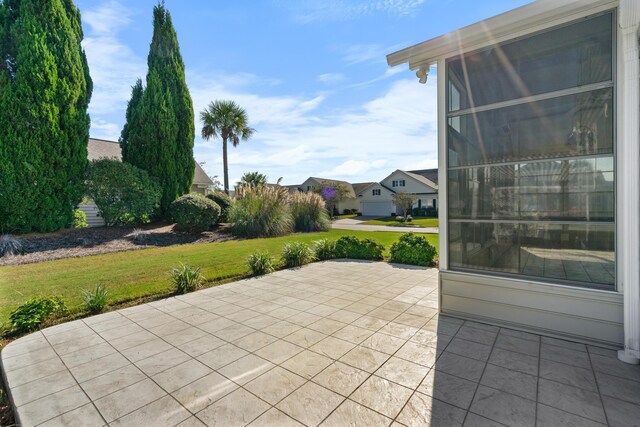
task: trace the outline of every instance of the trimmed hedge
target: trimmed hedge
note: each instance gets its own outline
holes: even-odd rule
[[[390,262],[425,266],[431,266],[436,255],[436,248],[428,242],[424,236],[413,233],[406,233],[401,236],[399,240],[391,245],[390,252]]]
[[[182,196],[171,203],[170,208],[170,212],[171,216],[176,223],[178,230],[182,231],[199,232],[206,231],[217,224],[221,210],[219,206],[214,202],[199,194],[192,193]]]
[[[219,220],[219,222],[228,222],[228,217],[229,211],[232,201],[231,197],[225,193],[221,191],[216,191],[205,196],[214,202],[219,206],[221,210]]]
[[[360,239],[354,236],[343,236],[336,241],[335,249],[336,253],[336,258],[346,258],[370,260],[382,260],[383,256],[384,246],[378,242],[372,239]]]

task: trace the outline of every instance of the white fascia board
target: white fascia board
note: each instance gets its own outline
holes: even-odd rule
[[[537,1],[435,38],[387,55],[387,64],[393,67],[407,62],[411,70],[436,64],[438,59],[445,58],[464,52],[468,52],[558,25],[586,16],[608,10],[617,7],[619,0],[539,0]]]

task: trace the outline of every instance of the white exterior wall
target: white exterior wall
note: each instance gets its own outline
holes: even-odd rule
[[[361,213],[365,216],[390,216],[391,212],[395,212],[396,208],[392,200],[392,195],[393,193],[381,185],[376,183],[364,190],[359,198],[361,207]],[[380,190],[380,195],[373,196],[373,189]]]
[[[433,188],[421,182],[420,182],[406,174],[401,171],[396,171],[380,182],[385,186],[392,189],[397,192],[402,192],[415,194],[426,193],[436,193],[437,191]],[[393,187],[391,183],[395,180],[405,180],[405,187]]]
[[[618,74],[616,81],[618,101],[616,114],[618,132],[616,145],[617,229],[618,250],[617,255],[617,292],[605,291],[518,279],[505,278],[488,273],[476,274],[450,271],[448,263],[447,186],[447,152],[446,85],[445,58],[438,59],[438,123],[439,169],[440,245],[439,251],[440,273],[440,312],[451,315],[584,342],[624,347],[619,354],[620,359],[632,363],[638,363],[640,355],[640,277],[638,253],[640,237],[637,213],[640,199],[638,165],[640,161],[638,150],[638,107],[639,103],[638,82],[638,22],[640,18],[640,8],[635,0],[621,0],[619,15],[634,16],[635,21],[627,31],[626,61],[622,60],[624,33],[619,28],[617,36]],[[485,47],[491,42],[497,43],[572,21],[617,6],[616,2],[603,2],[599,7],[553,19],[524,31],[516,26],[512,33],[473,46],[469,51]]]
[[[105,225],[103,218],[99,215],[98,208],[93,200],[90,200],[86,203],[82,203],[78,206],[78,210],[82,211],[86,214],[87,218],[87,223],[89,227],[100,227]]]

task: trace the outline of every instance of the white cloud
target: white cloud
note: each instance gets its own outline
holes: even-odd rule
[[[290,1],[283,1],[277,2],[282,6],[291,12],[294,21],[301,23],[308,23],[318,21],[340,21],[354,19],[364,16],[368,16],[376,14],[386,14],[396,16],[409,16],[414,14],[418,7],[422,5],[426,0],[326,0],[322,1],[312,0],[298,0],[294,2]]]
[[[123,119],[127,102],[130,97],[131,88],[138,77],[144,78],[146,71],[146,64],[143,58],[139,57],[125,44],[119,39],[119,34],[131,21],[132,12],[117,1],[112,0],[94,9],[83,11],[83,21],[90,27],[83,42],[94,86],[89,112],[92,117],[111,114],[115,111],[122,111]]]
[[[324,73],[326,74],[321,74],[317,76],[316,80],[322,83],[327,84],[331,84],[338,83],[345,80],[345,76],[341,73]]]

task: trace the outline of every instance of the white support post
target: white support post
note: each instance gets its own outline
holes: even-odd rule
[[[618,351],[618,357],[621,361],[632,364],[640,364],[640,222],[638,216],[640,209],[640,147],[640,57],[638,32],[640,21],[640,3],[636,0],[621,0],[618,12],[619,33],[618,87],[617,115],[618,119],[617,132],[617,180],[618,184],[617,205],[618,277],[618,289],[624,293],[624,349]]]
[[[446,64],[444,58],[437,61],[437,112],[438,116],[437,120],[438,126],[438,186],[439,240],[439,266],[440,270],[448,270],[448,215],[447,172],[447,143],[446,138],[448,126],[447,121],[446,100],[447,96],[446,77]]]

